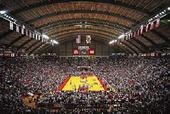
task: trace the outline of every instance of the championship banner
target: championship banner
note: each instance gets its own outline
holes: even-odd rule
[[[137,30],[137,36],[140,36],[140,30]]]
[[[25,35],[28,36],[29,34],[28,29],[25,30]]]
[[[158,19],[153,23],[155,24],[155,28],[158,28],[160,25],[160,19]]]
[[[76,37],[76,43],[79,44],[81,43],[81,35],[78,35],[77,39]]]
[[[11,21],[9,23],[9,29],[12,30],[13,30],[23,35],[25,35],[31,38],[35,38],[37,40],[42,40],[42,42],[48,42],[49,39],[47,39],[43,38],[41,33],[28,29],[23,25],[20,25],[15,23]]]
[[[149,30],[149,24],[147,24],[145,29],[147,29],[144,31],[148,32]]]
[[[145,25],[141,25],[141,27],[136,31],[132,32],[132,37],[135,37],[140,35],[144,33],[145,32],[147,32],[151,30],[159,27],[160,25],[160,19],[158,19],[153,22],[149,22],[149,23]]]
[[[140,30],[140,34],[143,34],[143,31],[144,27],[145,26],[141,25]]]
[[[32,32],[33,31],[29,30],[29,37],[32,38]]]
[[[14,29],[14,25],[12,21],[10,21],[10,25],[9,29],[12,30]]]
[[[18,32],[19,34],[20,30],[20,26],[18,25],[16,25],[16,32]]]
[[[35,39],[38,40],[38,34],[35,34]]]
[[[154,29],[154,23],[152,21],[150,24],[150,30]]]
[[[38,40],[41,40],[41,35],[38,35]]]
[[[36,39],[40,38],[39,39],[41,38],[36,36],[39,34],[42,36],[45,35],[44,33],[36,31],[37,30],[29,25],[26,26],[28,26],[27,28],[21,20],[17,20],[11,16],[6,13],[6,11],[2,11],[1,13],[0,11],[0,18],[4,19],[9,22],[9,29],[21,34],[23,36],[27,36],[31,38],[36,38]],[[54,40],[51,40],[50,40],[49,36],[48,39],[45,39],[45,42],[49,44],[50,43],[52,42],[50,41],[53,41],[54,44],[58,44],[58,42]],[[43,40],[44,42],[44,39]]]
[[[24,35],[25,31],[25,26],[23,25],[21,29],[21,34]]]

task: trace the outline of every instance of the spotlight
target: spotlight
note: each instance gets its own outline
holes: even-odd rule
[[[166,9],[170,11],[170,7],[169,7]]]
[[[112,41],[110,41],[109,44],[112,44]]]
[[[113,40],[109,42],[109,44],[113,44],[113,43],[117,42],[117,40]]]
[[[7,13],[7,11],[6,10],[2,10],[1,9],[0,14],[2,14],[2,15]]]
[[[4,5],[0,3],[0,14],[4,14],[8,12],[7,11],[5,5]],[[0,1],[1,1],[2,0],[0,0]]]
[[[45,35],[47,34],[42,34],[42,37],[46,39],[49,39],[49,36]]]
[[[121,39],[125,37],[125,34],[123,34],[119,36],[118,39]]]
[[[53,40],[54,44],[59,44],[59,42],[54,40],[54,42]]]
[[[51,40],[51,43],[54,44],[58,45],[59,43],[59,42],[55,40]]]

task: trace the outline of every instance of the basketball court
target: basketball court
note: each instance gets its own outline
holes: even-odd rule
[[[107,88],[102,79],[100,79],[95,76],[88,76],[84,77],[80,76],[71,76],[67,78],[59,88],[59,90],[64,91],[79,91],[83,90],[92,91],[106,91]]]

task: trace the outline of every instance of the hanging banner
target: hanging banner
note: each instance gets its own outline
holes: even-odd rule
[[[29,34],[28,29],[26,29],[26,36],[30,35]]]
[[[140,36],[140,30],[137,30],[137,36]]]
[[[8,20],[9,22],[9,29],[12,30],[13,30],[23,35],[27,36],[31,38],[35,38],[37,40],[42,40],[42,42],[46,42],[49,43],[49,39],[50,40],[48,36],[46,35],[48,38],[45,37],[41,38],[44,34],[41,33],[36,31],[36,30],[25,29],[27,28],[23,25],[17,24],[15,23],[17,22],[13,22]],[[81,37],[82,36],[78,35],[78,39],[79,39],[78,43],[82,42],[81,41]],[[54,44],[59,44],[56,42],[56,41],[52,43]]]
[[[143,25],[141,25],[140,30],[140,34],[143,34],[143,27],[144,29]]]
[[[158,19],[154,22],[155,24],[155,28],[158,28],[160,25],[160,19]]]
[[[150,30],[154,29],[154,23],[152,21],[150,24]]]
[[[11,20],[10,23],[10,30],[14,30],[14,24]]]
[[[86,43],[89,44],[91,43],[91,36],[90,35],[86,35]]]
[[[18,32],[20,32],[19,29],[19,25],[16,25],[16,32],[20,33]]]
[[[41,40],[41,35],[38,35],[38,40]]]
[[[38,34],[36,32],[35,34],[35,38],[37,41],[38,37]]]
[[[25,26],[23,25],[21,29],[21,34],[24,35]]]
[[[29,37],[32,38],[32,32],[33,31],[29,30]]]
[[[78,35],[76,39],[76,43],[79,44],[81,43],[81,35]]]
[[[35,38],[35,33],[33,31],[32,38]]]
[[[149,24],[147,24],[145,29],[147,29],[144,31],[148,32],[149,30]]]
[[[41,41],[44,42],[44,38],[42,37]]]

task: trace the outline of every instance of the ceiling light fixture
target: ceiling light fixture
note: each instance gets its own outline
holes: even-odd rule
[[[44,34],[42,34],[42,37],[46,39],[50,39],[48,38],[50,37]]]
[[[170,11],[170,7],[169,7],[166,9]]]
[[[0,14],[2,14],[2,15],[7,13],[7,11],[6,10],[2,10],[1,9]]]
[[[117,40],[113,40],[109,42],[109,44],[113,44],[113,43],[117,42]]]
[[[59,42],[55,40],[51,40],[52,46],[54,44],[58,45],[59,43]]]
[[[118,39],[121,39],[125,37],[125,34],[123,34],[119,36]]]

